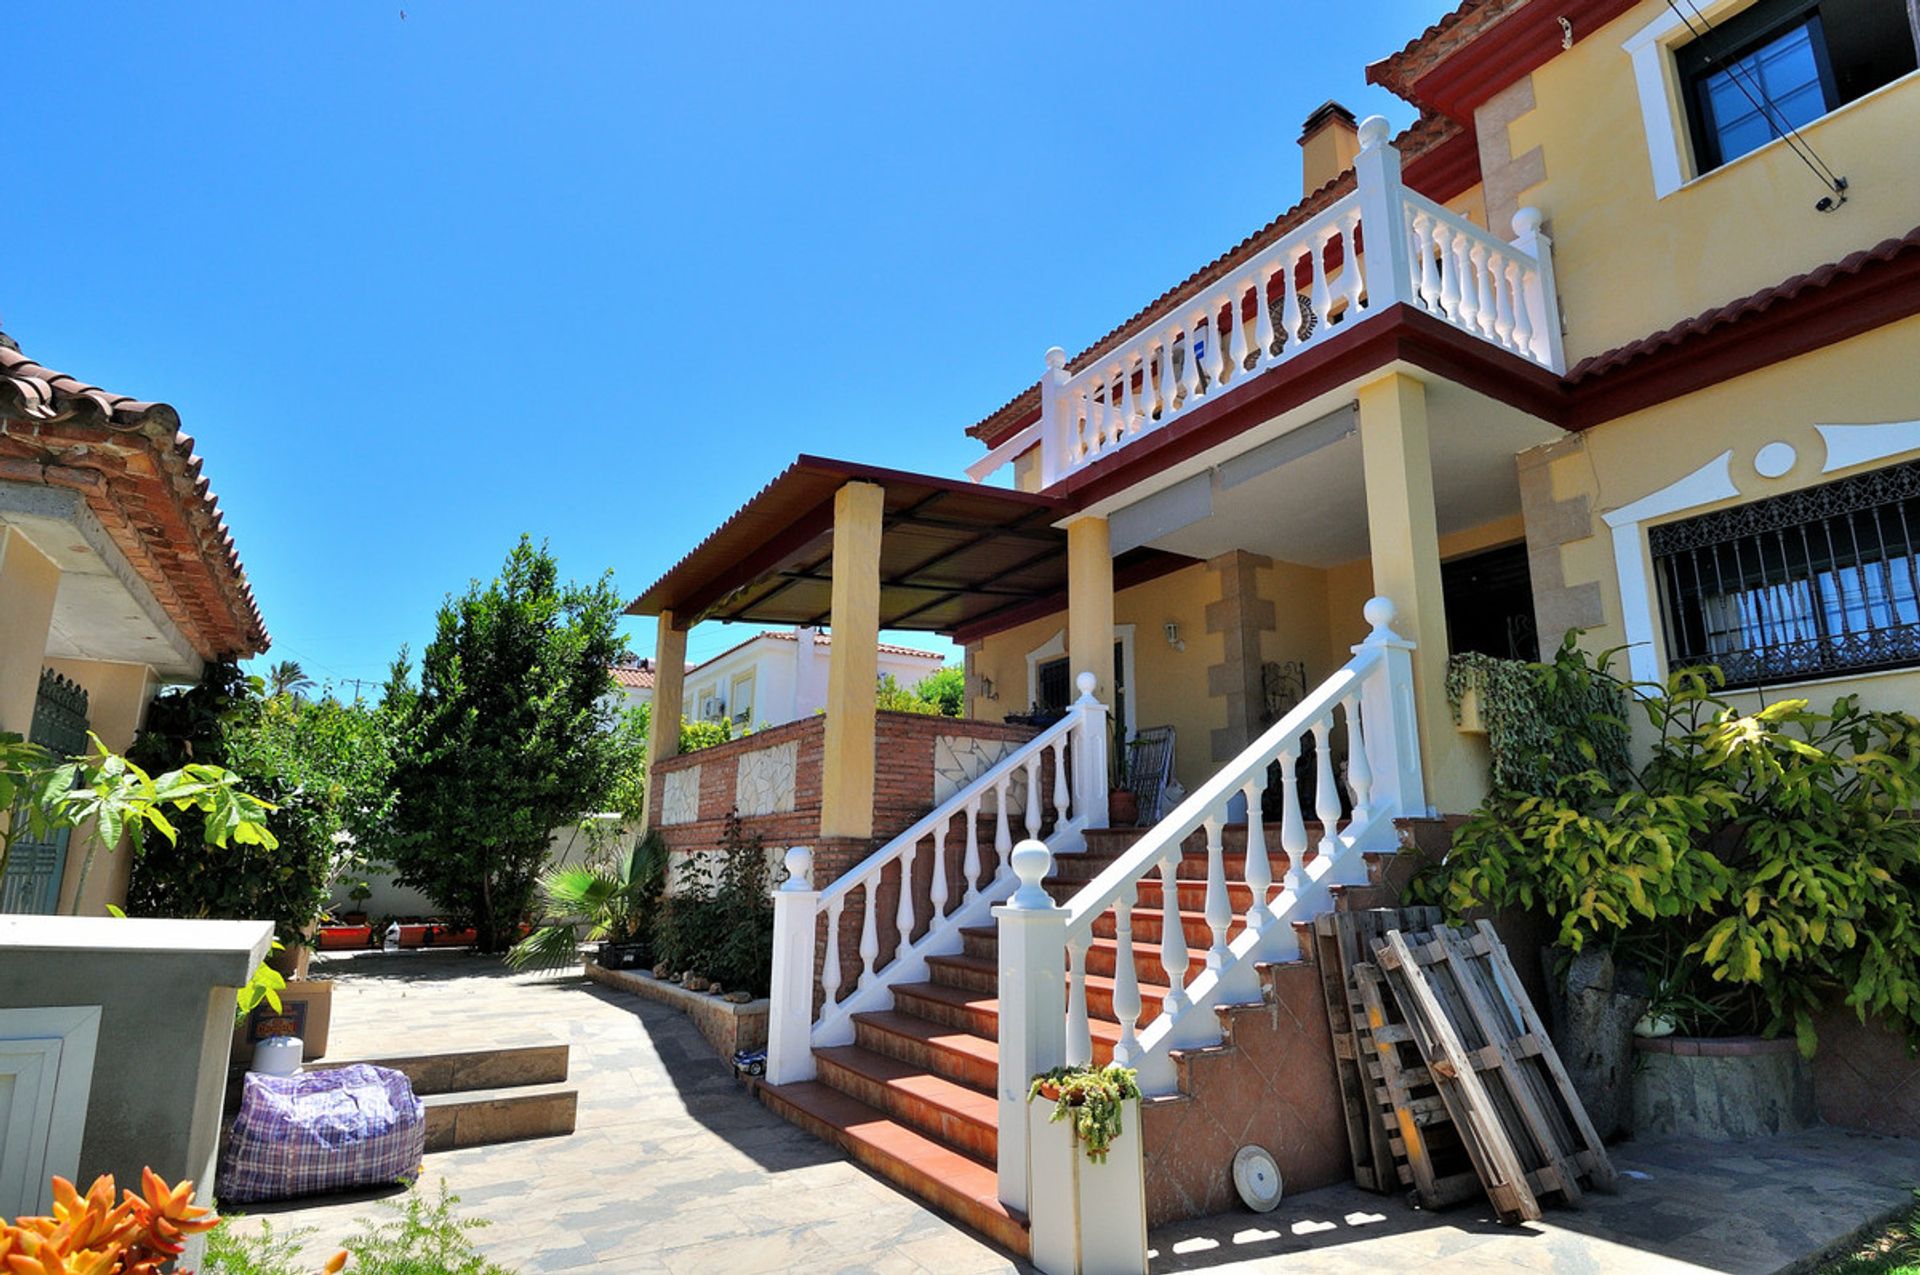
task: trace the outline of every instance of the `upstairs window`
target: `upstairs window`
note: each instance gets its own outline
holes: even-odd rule
[[[1920,462],[1909,463],[1649,529],[1648,537],[1661,593],[1670,665],[1717,664],[1733,687],[1920,665],[1920,561],[1915,558],[1920,530]]]
[[[1906,0],[1761,0],[1680,49],[1676,53],[1699,172],[1711,171],[1916,69],[1915,19]]]

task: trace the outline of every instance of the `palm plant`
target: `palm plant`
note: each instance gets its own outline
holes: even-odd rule
[[[643,939],[653,912],[664,891],[668,849],[657,833],[650,833],[614,862],[588,863],[549,869],[538,883],[546,916],[555,918],[520,941],[505,955],[513,968],[557,968],[574,963],[580,941],[632,942]],[[578,929],[584,923],[584,940]]]
[[[297,661],[286,660],[271,666],[267,676],[268,691],[271,698],[290,694],[297,698],[314,687],[314,681]]]

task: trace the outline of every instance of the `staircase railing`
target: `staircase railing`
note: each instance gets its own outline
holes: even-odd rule
[[[1084,671],[1076,681],[1081,694],[1062,719],[1025,742],[819,892],[811,887],[812,855],[804,846],[787,851],[788,880],[777,894],[767,1069],[770,1084],[809,1079],[815,1074],[812,1047],[851,1043],[854,1013],[891,1008],[893,986],[927,977],[927,957],[959,950],[959,928],[988,923],[993,906],[1013,892],[1013,787],[1015,776],[1025,776],[1024,804],[1017,814],[1023,840],[1040,840],[1054,855],[1081,851],[1085,829],[1107,824],[1107,707],[1093,696],[1094,676]],[[859,972],[849,984],[843,973],[843,920],[851,908],[859,920]],[[890,950],[883,949],[881,892],[889,884],[897,891],[892,915],[895,937]],[[914,888],[916,862],[924,848],[931,856],[926,898]],[[988,862],[979,829],[990,796],[993,810],[992,861]],[[950,866],[955,852],[961,855],[957,891]],[[1043,780],[1051,777],[1051,802]]]
[[[1413,698],[1412,645],[1392,632],[1394,607],[1377,596],[1363,610],[1372,630],[1349,661],[1064,904],[1057,907],[1039,884],[1051,869],[1046,847],[1021,844],[1011,858],[1020,886],[1008,904],[995,910],[1000,933],[999,1179],[1002,1202],[1024,1209],[1029,1203],[1023,1109],[1030,1080],[1038,1071],[1092,1061],[1085,968],[1095,920],[1111,908],[1115,914],[1114,1008],[1121,1028],[1113,1060],[1136,1070],[1147,1095],[1170,1093],[1177,1085],[1172,1050],[1216,1044],[1223,1035],[1214,1007],[1259,999],[1257,963],[1298,956],[1292,923],[1326,910],[1332,885],[1366,883],[1365,852],[1397,848],[1394,818],[1425,811]],[[1159,1013],[1143,1029],[1131,921],[1140,882],[1155,872],[1161,885],[1160,963],[1169,985]],[[1205,829],[1207,870],[1204,914],[1211,937],[1202,970],[1192,975],[1179,904],[1178,871],[1188,836]],[[1225,871],[1223,829],[1233,818],[1237,798],[1244,799],[1248,846],[1242,876],[1251,899],[1237,919]],[[1281,786],[1279,842],[1288,862],[1282,881],[1272,880],[1261,810],[1270,766],[1277,761]],[[1315,766],[1313,811],[1320,835],[1311,839],[1295,766],[1310,744]],[[1345,729],[1351,814],[1341,824],[1342,802],[1333,764],[1334,731]]]

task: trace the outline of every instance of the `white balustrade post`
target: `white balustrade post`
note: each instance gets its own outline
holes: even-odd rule
[[[778,1085],[807,1081],[816,1075],[811,1043],[814,1004],[816,915],[819,894],[811,884],[811,853],[806,847],[793,847],[785,855],[788,878],[774,896],[774,939],[766,1069],[767,1083]]]
[[[1067,356],[1063,349],[1057,346],[1049,349],[1045,355],[1047,370],[1040,380],[1041,418],[1041,454],[1042,486],[1050,486],[1073,468],[1074,456],[1072,433],[1073,414],[1070,403],[1061,391],[1069,378],[1066,369]]]
[[[1375,816],[1359,850],[1390,850],[1396,848],[1397,838],[1391,819],[1428,814],[1419,747],[1412,663],[1413,643],[1399,636],[1391,627],[1396,613],[1391,600],[1376,596],[1366,603],[1363,613],[1371,628],[1368,638],[1352,649],[1356,655],[1376,651],[1380,659],[1365,675],[1362,693],[1363,744],[1369,754],[1371,786],[1367,804]]]
[[[1021,884],[1006,904],[993,908],[998,928],[998,1121],[997,1178],[999,1199],[1010,1208],[1028,1210],[1030,1194],[1028,1155],[1028,1093],[1033,1075],[1063,1065],[1066,1057],[1065,1022],[1065,965],[1067,913],[1052,900],[1042,883],[1051,870],[1051,854],[1040,840],[1025,840],[1011,851],[1012,868]]]
[[[1093,695],[1098,681],[1092,672],[1083,670],[1075,679],[1080,695],[1070,709],[1078,718],[1073,734],[1073,806],[1083,828],[1104,828],[1108,826],[1109,722],[1107,706]]]
[[[1359,151],[1355,159],[1356,184],[1367,256],[1365,275],[1368,311],[1375,312],[1412,297],[1413,279],[1399,152],[1389,143],[1390,127],[1384,118],[1375,114],[1362,121],[1358,129]],[[1350,260],[1345,268],[1354,269],[1356,264]],[[1346,245],[1351,255],[1353,245]]]
[[[1533,355],[1554,373],[1565,373],[1565,360],[1550,237],[1541,230],[1544,214],[1539,208],[1521,207],[1513,217],[1514,238],[1511,242],[1515,249],[1533,259],[1535,266],[1535,281],[1521,299],[1528,307],[1532,323]]]

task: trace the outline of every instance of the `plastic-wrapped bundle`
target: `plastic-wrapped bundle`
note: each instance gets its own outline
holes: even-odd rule
[[[216,1194],[223,1206],[414,1180],[421,1168],[425,1139],[425,1109],[405,1073],[365,1064],[282,1077],[248,1073],[238,1112],[220,1163]]]

